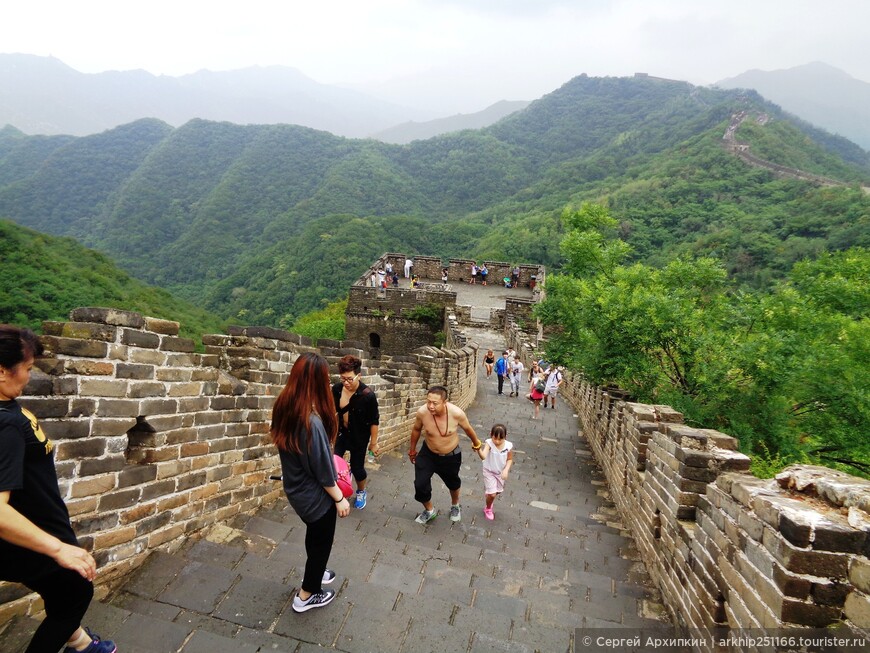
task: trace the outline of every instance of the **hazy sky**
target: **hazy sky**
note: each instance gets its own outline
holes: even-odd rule
[[[394,99],[443,111],[476,111],[499,99],[535,99],[583,72],[593,76],[630,75],[638,71],[705,85],[756,67],[768,71],[821,60],[870,83],[870,3],[866,0],[528,0],[174,0],[6,0],[0,23],[0,52],[52,55],[80,72],[143,69],[155,74],[178,76],[202,69],[229,70],[255,65],[289,65],[322,83],[352,85]]]

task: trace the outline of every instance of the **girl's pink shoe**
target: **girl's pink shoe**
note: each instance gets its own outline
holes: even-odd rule
[[[493,520],[494,518],[494,514],[492,508],[487,508],[485,507],[483,511],[485,516],[487,520]]]

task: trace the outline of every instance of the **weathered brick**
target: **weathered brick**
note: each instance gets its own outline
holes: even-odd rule
[[[63,460],[87,458],[95,458],[101,456],[105,453],[106,445],[105,439],[101,438],[87,438],[85,439],[59,441],[55,447],[55,459],[59,461]]]
[[[93,358],[105,358],[108,350],[108,343],[94,340],[87,340],[49,336],[43,336],[40,340],[46,350],[49,357],[60,354],[70,356],[79,356]]]
[[[180,329],[180,322],[150,317],[146,317],[144,327],[146,330],[161,334],[174,336],[178,334]]]
[[[121,334],[121,343],[125,345],[149,349],[157,349],[160,344],[160,337],[155,334],[132,329],[122,329]]]
[[[99,511],[109,511],[116,510],[120,508],[127,508],[136,504],[139,500],[141,496],[141,488],[131,488],[108,493],[100,497],[99,502]]]
[[[191,353],[195,351],[195,343],[192,339],[168,336],[167,336],[162,339],[160,346],[160,350],[170,352],[174,352]]]
[[[20,402],[23,407],[29,410],[39,419],[67,417],[69,408],[70,400],[66,398],[34,398],[30,398],[22,399]]]
[[[92,420],[92,435],[97,436],[116,436],[123,435],[137,424],[136,418],[117,418],[99,417]]]
[[[166,386],[162,383],[154,381],[136,381],[134,380],[130,382],[129,392],[129,396],[135,398],[142,398],[161,397],[166,395]]]
[[[40,425],[47,437],[53,440],[83,438],[90,435],[90,424],[88,420],[62,419],[64,420],[50,419],[45,420],[40,420]]]
[[[169,478],[170,479],[160,480],[142,487],[142,501],[146,501],[174,493],[176,489],[176,483],[175,479]]]
[[[856,590],[849,593],[845,601],[844,610],[846,617],[859,628],[870,629],[870,596]]]
[[[76,322],[89,322],[101,324],[138,328],[142,328],[145,323],[143,316],[138,313],[111,308],[93,307],[81,307],[73,310],[70,314],[70,319]]]
[[[119,520],[121,524],[128,524],[142,519],[156,513],[157,509],[157,503],[146,503],[137,505],[127,510],[120,511],[119,516]]]
[[[65,361],[65,373],[69,374],[85,376],[110,376],[114,374],[115,368],[113,364],[101,361],[73,359],[69,359]]]
[[[113,380],[91,379],[81,379],[80,384],[80,393],[85,396],[102,397],[123,397],[127,395],[128,385],[126,381]]]
[[[94,547],[101,549],[118,545],[133,540],[136,536],[137,532],[135,526],[128,526],[117,528],[107,532],[95,533],[93,537]]]
[[[141,380],[150,380],[155,378],[155,367],[151,365],[123,363],[118,363],[117,368],[117,374],[118,378]]]
[[[118,475],[118,487],[122,488],[134,485],[140,485],[156,479],[157,470],[155,466],[151,465],[127,465]]]

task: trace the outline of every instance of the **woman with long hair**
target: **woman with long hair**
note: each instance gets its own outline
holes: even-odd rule
[[[321,587],[335,580],[335,573],[327,567],[335,535],[336,516],[345,517],[350,513],[350,506],[337,484],[332,451],[338,428],[336,410],[331,390],[328,363],[320,354],[308,352],[300,355],[293,365],[287,383],[274,404],[271,425],[272,439],[278,450],[282,469],[283,486],[291,506],[306,525],[305,545],[307,557],[302,585],[293,600],[292,609],[298,613],[325,606],[335,598],[335,591]]]
[[[44,603],[45,617],[35,633],[25,653],[56,652],[66,644],[65,653],[116,653],[114,642],[101,639],[81,627],[81,621],[93,597],[97,563],[88,551],[80,547],[71,525],[68,511],[60,494],[54,462],[53,443],[46,436],[34,415],[17,402],[29,380],[34,359],[42,354],[42,345],[32,331],[9,325],[0,325],[0,579],[21,583],[40,595]]]

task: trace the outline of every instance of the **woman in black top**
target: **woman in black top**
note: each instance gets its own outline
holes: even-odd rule
[[[493,367],[495,362],[495,358],[494,353],[492,349],[488,349],[483,359],[484,366],[486,370],[486,377],[490,378],[493,372]]]
[[[26,649],[27,653],[55,653],[66,644],[66,652],[114,653],[117,647],[110,641],[103,641],[82,628],[80,624],[93,596],[93,581],[96,575],[96,563],[90,553],[79,546],[70,522],[68,511],[61,497],[54,465],[53,444],[44,434],[35,417],[16,401],[29,381],[34,358],[42,354],[42,346],[31,331],[8,325],[0,325],[0,579],[21,583],[39,594],[44,602],[46,616]]]
[[[333,589],[322,590],[322,584],[330,584],[335,578],[335,573],[327,568],[335,533],[336,516],[345,517],[350,513],[350,506],[337,485],[332,450],[337,431],[337,419],[330,386],[328,362],[316,353],[307,352],[300,355],[292,367],[288,380],[273,408],[271,427],[272,438],[279,452],[284,490],[292,507],[306,525],[305,545],[307,557],[303,581],[292,604],[293,611],[302,612],[327,605],[336,597]]]

